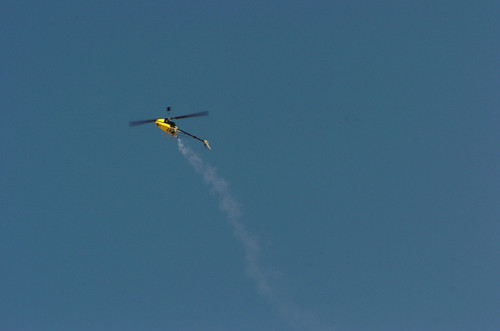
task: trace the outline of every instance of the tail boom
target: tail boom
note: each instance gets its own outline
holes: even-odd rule
[[[205,147],[207,147],[210,151],[211,149],[211,148],[207,140],[204,140],[183,130],[179,129],[177,129],[178,131],[183,133],[191,137],[204,143]]]

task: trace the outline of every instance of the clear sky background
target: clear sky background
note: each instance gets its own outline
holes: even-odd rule
[[[8,1],[1,1],[1,122],[0,330],[500,330],[499,200],[500,194],[500,97],[500,3],[493,1]],[[201,158],[204,168],[217,167],[215,177],[230,186],[214,192],[215,183],[206,183],[179,150],[176,141],[163,136],[154,124],[129,129],[127,121],[165,116],[168,104],[176,115],[209,110],[209,117],[176,121],[181,128],[210,140],[212,152],[196,141],[183,139],[184,145]],[[247,241],[238,236],[231,214],[219,208],[221,198],[229,198],[241,214],[235,219],[248,236]],[[253,257],[247,256],[253,242]]]

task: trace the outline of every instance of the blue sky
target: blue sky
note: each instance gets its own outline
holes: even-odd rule
[[[2,53],[1,190],[0,255],[2,262],[0,328],[10,330],[472,330],[499,328],[499,214],[499,68],[500,6],[497,1],[421,1],[417,3],[394,1],[217,1],[190,1],[5,1],[0,5]],[[130,128],[127,121],[165,116],[168,104],[176,115],[208,110],[210,117],[176,121],[179,127],[209,140],[213,150],[205,150],[200,142],[183,139],[186,148],[201,160],[198,164],[186,159],[175,141],[165,137],[154,125]],[[229,200],[239,213],[235,216],[220,203]],[[208,168],[213,172],[208,182],[202,179]]]

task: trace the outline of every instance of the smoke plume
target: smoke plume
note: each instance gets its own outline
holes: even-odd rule
[[[218,175],[216,169],[207,163],[196,153],[188,147],[184,145],[180,138],[178,141],[178,148],[197,173],[203,177],[204,182],[208,184],[212,191],[219,199],[219,208],[225,215],[232,228],[234,236],[242,245],[244,250],[246,271],[247,275],[254,281],[258,291],[279,313],[285,321],[292,327],[297,329],[318,330],[322,329],[319,324],[315,316],[296,307],[283,298],[271,284],[270,273],[265,270],[259,263],[259,255],[261,248],[255,237],[248,232],[241,221],[242,214],[240,204],[236,201],[231,192],[227,181]]]

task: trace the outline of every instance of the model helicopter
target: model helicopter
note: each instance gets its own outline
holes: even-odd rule
[[[206,112],[201,112],[185,115],[173,117],[153,119],[134,121],[130,121],[129,124],[130,127],[154,122],[159,128],[165,132],[164,135],[169,134],[174,138],[178,138],[178,134],[184,134],[202,142],[203,142],[206,147],[211,150],[208,141],[202,139],[183,130],[179,129],[176,125],[172,120],[177,119],[189,118],[190,117],[207,116],[208,114],[207,110]],[[171,107],[167,107],[166,111],[170,113]]]

